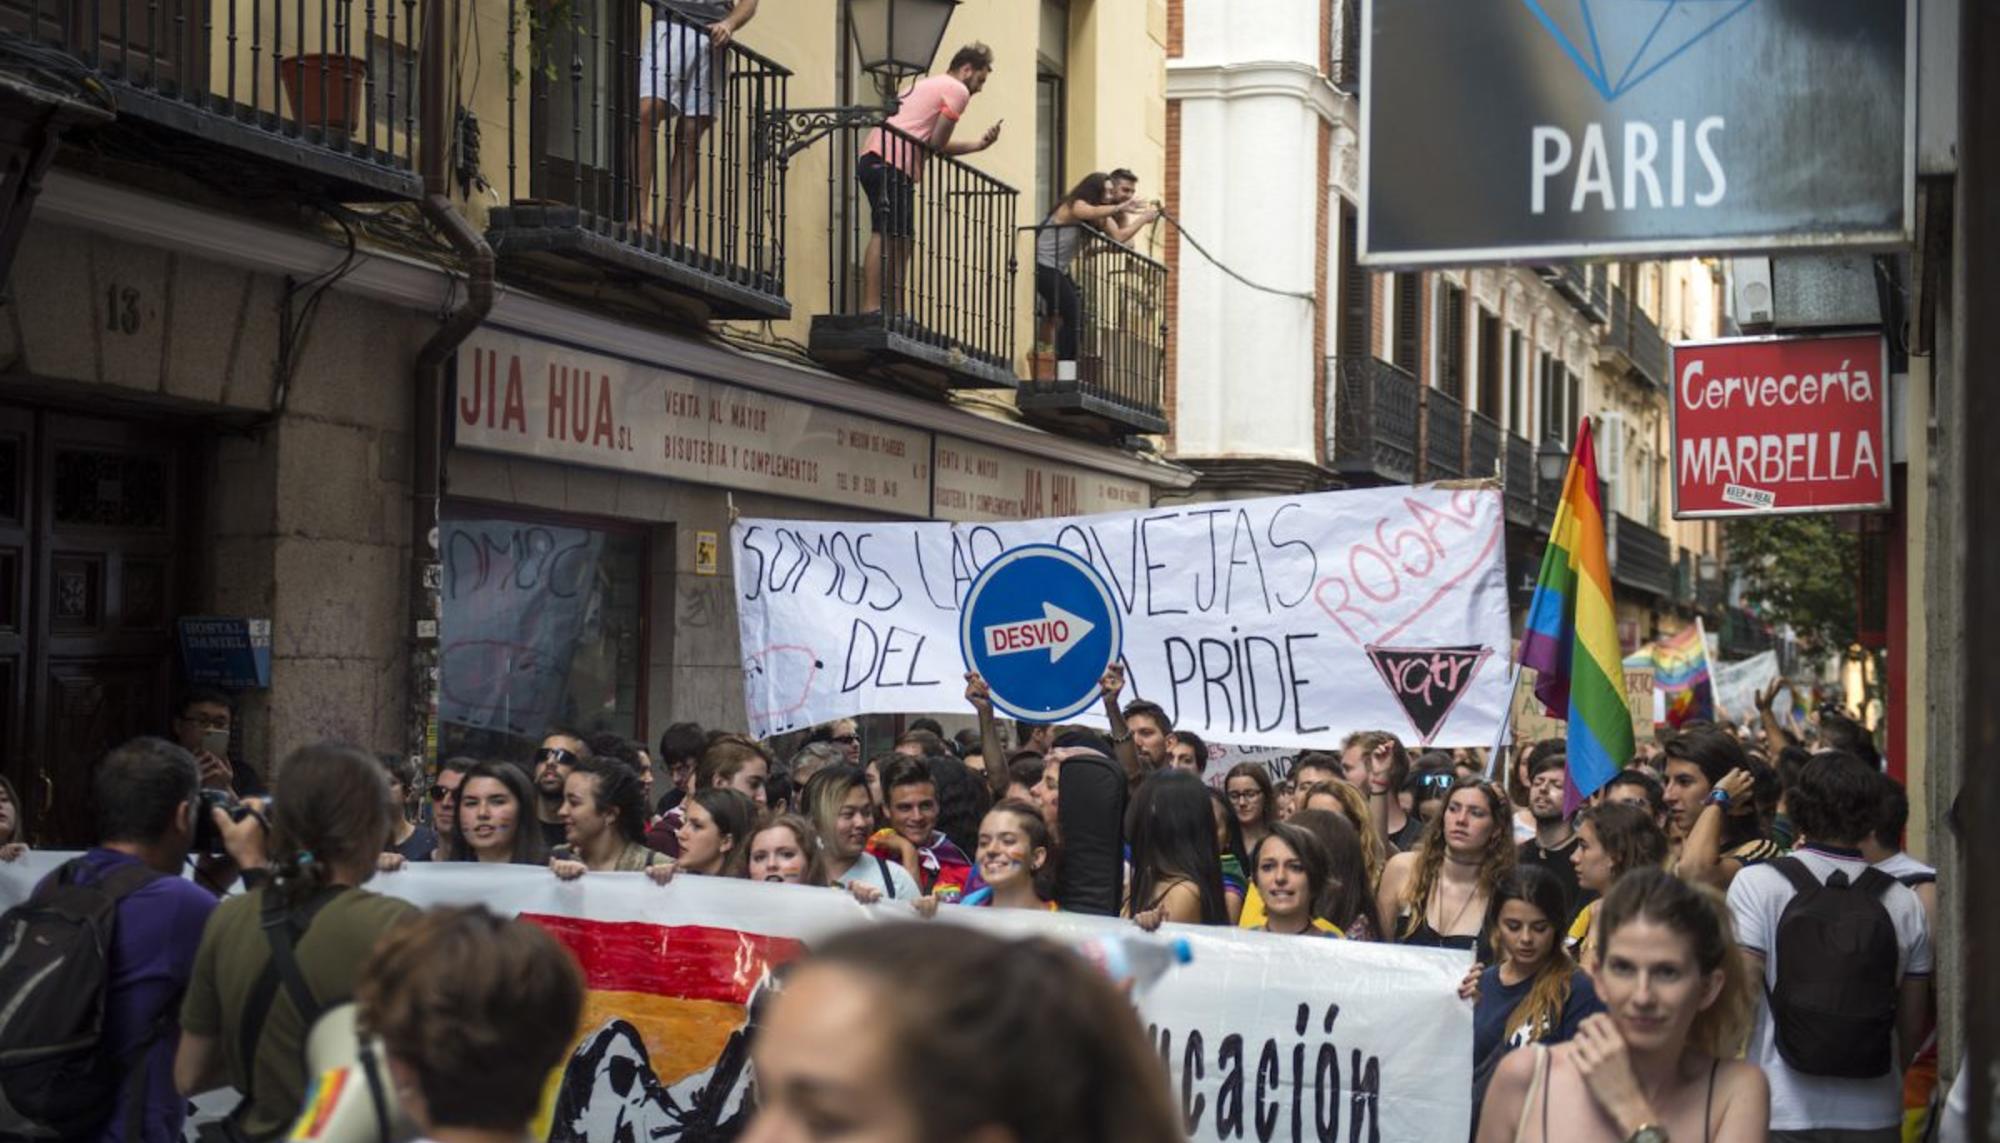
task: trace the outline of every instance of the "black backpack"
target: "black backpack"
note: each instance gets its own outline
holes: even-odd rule
[[[102,1124],[116,1104],[128,1059],[118,1059],[103,1049],[101,1040],[107,1003],[111,948],[120,900],[163,875],[141,865],[121,865],[97,880],[85,880],[86,865],[78,858],[59,867],[29,899],[0,915],[0,1034],[0,1138],[52,1139],[79,1136]],[[128,1112],[127,1125],[137,1123],[146,1090],[145,1076],[133,1076],[134,1105]],[[159,1033],[157,1028],[133,1050],[143,1059]]]
[[[1892,1052],[1900,979],[1900,944],[1892,917],[1880,898],[1898,883],[1872,866],[1851,882],[1844,871],[1834,871],[1823,885],[1800,859],[1785,856],[1770,863],[1798,890],[1779,917],[1775,942],[1776,982],[1768,997],[1778,1053],[1791,1068],[1806,1075],[1856,1079],[1877,1078],[1892,1070]]]

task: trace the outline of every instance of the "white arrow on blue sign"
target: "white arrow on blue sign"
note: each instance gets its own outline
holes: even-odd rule
[[[1078,715],[1098,700],[1101,675],[1122,651],[1122,617],[1109,586],[1087,561],[1054,545],[1034,544],[1008,549],[984,567],[968,591],[961,613],[961,650],[969,670],[980,672],[990,687],[995,707],[1018,720],[1054,723]]]

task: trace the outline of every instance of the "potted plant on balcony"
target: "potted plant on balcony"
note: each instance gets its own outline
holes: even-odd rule
[[[333,132],[352,133],[361,122],[363,89],[367,76],[367,61],[347,50],[304,53],[283,57],[280,62],[281,79],[295,119],[301,128],[317,126]],[[348,29],[351,0],[321,0],[339,6],[335,28]],[[347,35],[337,36],[337,46],[345,48]]]

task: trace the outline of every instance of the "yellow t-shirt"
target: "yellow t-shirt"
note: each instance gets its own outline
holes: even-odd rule
[[[1264,906],[1255,884],[1249,884],[1246,888],[1238,923],[1240,927],[1247,929],[1262,929],[1267,920]]]
[[[1268,920],[1265,908],[1255,884],[1247,886],[1238,924],[1240,928],[1260,930],[1264,928]],[[1345,935],[1340,928],[1324,918],[1315,917],[1312,923],[1316,929],[1329,935],[1345,939]]]

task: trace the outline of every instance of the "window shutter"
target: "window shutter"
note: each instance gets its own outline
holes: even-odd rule
[[[1393,363],[1413,376],[1421,376],[1421,279],[1416,273],[1398,273],[1395,278],[1396,297]]]

